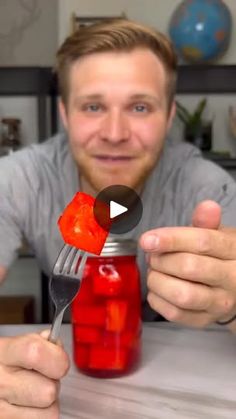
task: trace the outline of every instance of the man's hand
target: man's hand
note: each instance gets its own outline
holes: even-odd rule
[[[202,327],[219,320],[224,321],[236,314],[236,229],[220,227],[221,215],[221,210],[218,204],[212,201],[205,201],[197,206],[193,214],[191,227],[168,227],[151,230],[143,234],[140,239],[140,245],[147,254],[149,266],[147,279],[149,304],[153,309],[169,320],[196,327]]]
[[[0,417],[6,419],[59,419],[58,395],[60,386],[59,380],[65,375],[69,367],[69,360],[67,355],[61,345],[56,345],[46,340],[48,333],[44,332],[40,334],[31,334],[15,337],[4,337],[0,338]]]

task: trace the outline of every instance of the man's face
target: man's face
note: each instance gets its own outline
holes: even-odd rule
[[[116,184],[122,184],[137,190],[142,187],[144,182],[159,158],[167,132],[171,124],[174,112],[174,105],[169,113],[166,92],[166,75],[162,64],[154,54],[147,49],[137,49],[130,52],[110,52],[91,54],[80,59],[71,67],[69,85],[70,91],[66,108],[61,102],[60,109],[63,122],[68,133],[70,146],[75,160],[79,167],[81,184],[84,191],[95,194],[105,187]]]

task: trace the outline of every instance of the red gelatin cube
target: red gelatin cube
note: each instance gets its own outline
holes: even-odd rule
[[[73,311],[73,319],[74,323],[83,325],[104,326],[105,326],[106,316],[106,311],[105,307],[101,306],[97,306],[81,305],[78,304]]]
[[[126,331],[122,333],[121,338],[121,344],[126,347],[131,348],[136,346],[138,340],[140,339],[141,333],[138,334],[134,331]]]
[[[105,348],[99,345],[93,345],[90,350],[89,363],[89,368],[107,370],[105,369],[119,370],[123,370],[126,365],[127,357],[126,350],[122,348],[118,350],[115,348]]]
[[[106,319],[106,330],[116,332],[121,332],[125,327],[126,320],[127,316],[128,306],[127,302],[124,300],[108,300],[106,303],[106,310],[107,314]]]
[[[93,291],[92,282],[92,278],[89,277],[85,275],[83,275],[80,288],[78,293],[72,303],[72,306],[73,310],[79,304],[90,305],[94,303],[95,297]]]
[[[115,332],[108,332],[104,334],[103,339],[103,343],[105,347],[116,347],[118,346],[130,348],[134,347],[137,341],[140,337],[140,333],[138,334],[134,331],[125,331],[119,334]]]
[[[78,342],[91,344],[95,343],[99,341],[101,336],[101,332],[98,328],[86,326],[76,326],[78,325],[74,326],[74,340]]]
[[[103,343],[104,347],[118,347],[120,344],[120,334],[118,335],[117,333],[113,332],[105,331],[103,335]]]
[[[93,276],[93,293],[102,296],[115,296],[119,295],[122,290],[122,279],[115,267],[111,264],[104,264],[99,266],[99,273]]]
[[[130,330],[136,333],[140,333],[142,326],[142,322],[140,312],[141,310],[140,305],[136,304],[133,304],[131,308],[130,306],[129,312],[127,316],[126,329],[129,330]]]
[[[74,361],[76,365],[80,368],[84,368],[88,367],[89,359],[89,348],[85,345],[76,345],[76,347],[74,347]]]
[[[100,255],[110,229],[106,230],[99,225],[94,216],[94,209],[95,199],[91,196],[81,192],[77,192],[70,203],[66,207],[58,220],[58,225],[64,241],[70,245],[88,252]],[[103,210],[109,212],[109,206]]]

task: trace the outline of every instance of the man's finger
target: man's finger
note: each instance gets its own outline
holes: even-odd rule
[[[151,270],[150,269],[147,280],[148,289],[155,294],[172,304],[182,309],[194,311],[203,311],[211,313],[219,317],[222,317],[227,314],[233,306],[233,299],[228,294],[228,292],[220,288],[216,288],[210,287],[204,284],[183,280],[179,278]]]
[[[53,404],[58,398],[60,387],[60,382],[56,380],[50,379],[34,371],[30,371],[22,369],[14,372],[11,367],[0,367],[1,376],[0,381],[0,399],[4,399],[7,403],[16,405],[39,408],[46,408]]]
[[[44,329],[46,330],[43,330],[38,334],[42,337],[47,340],[48,340],[50,335],[50,330],[48,329]],[[61,340],[59,338],[56,343],[58,345],[62,347],[63,349],[64,347],[64,346]]]
[[[200,283],[213,287],[218,287],[226,289],[232,288],[232,272],[234,272],[235,265],[235,261],[228,261],[227,266],[225,264],[221,259],[204,256],[200,256],[192,253],[180,252],[174,252],[161,254],[153,253],[150,254],[149,267],[155,271],[159,272],[191,282]],[[236,276],[234,275],[234,281],[236,280]]]
[[[236,244],[235,235],[230,234],[227,228],[216,230],[203,228],[187,227],[164,227],[146,232],[140,237],[139,242],[144,251],[151,252],[165,253],[174,252],[180,252],[193,253],[201,255],[205,255],[227,260],[236,260]],[[236,234],[236,229],[234,229],[235,234]],[[232,229],[229,230],[232,233]]]
[[[206,312],[202,311],[194,311],[181,309],[172,304],[168,302],[164,299],[158,296],[151,292],[149,292],[147,298],[148,301],[151,307],[155,311],[162,315],[167,320],[193,327],[200,328],[206,327],[207,325],[211,323],[215,320],[213,316]]]
[[[18,367],[37,371],[49,378],[56,379],[62,378],[68,370],[69,366],[69,358],[63,349],[59,346],[45,340],[37,334],[30,334],[26,335],[13,337],[4,337],[0,339],[0,363],[7,366]]]
[[[0,400],[0,417],[5,419],[9,418],[14,419],[12,418],[19,419],[24,419],[28,418],[33,419],[46,419],[59,418],[59,407],[58,403],[53,403],[50,407],[46,409],[42,408],[35,408],[19,406],[15,406],[10,404],[3,400]]]

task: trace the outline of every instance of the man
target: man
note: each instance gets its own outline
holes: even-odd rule
[[[144,203],[143,218],[137,227],[127,235],[138,239],[140,244],[138,260],[142,274],[143,301],[148,300],[152,310],[144,309],[144,317],[151,320],[159,313],[169,320],[196,327],[203,327],[213,322],[231,320],[228,327],[235,328],[233,319],[236,313],[236,232],[235,228],[236,185],[228,174],[215,165],[202,159],[198,150],[184,143],[177,146],[166,140],[175,112],[176,57],[171,45],[165,36],[139,24],[122,19],[81,29],[65,41],[57,54],[57,68],[61,98],[59,107],[66,134],[61,134],[43,144],[30,147],[2,160],[0,166],[0,189],[1,193],[0,228],[2,243],[0,251],[0,271],[2,280],[21,242],[22,233],[28,239],[43,270],[49,274],[62,243],[57,227],[57,218],[76,191],[80,190],[96,196],[100,190],[110,185],[123,184],[138,191]],[[0,339],[0,406],[4,417],[51,419],[58,416],[58,381],[68,370],[68,359],[61,346],[48,342],[43,334]]]

